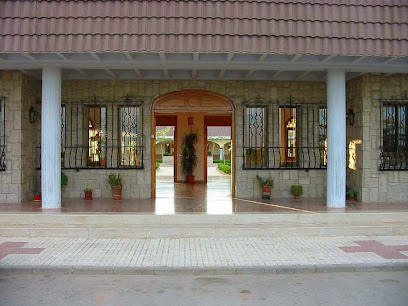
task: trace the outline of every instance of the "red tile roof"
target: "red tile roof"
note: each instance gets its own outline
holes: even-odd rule
[[[129,1],[67,1],[59,0],[18,1],[6,0],[0,2],[0,52],[47,52],[128,51],[211,52],[236,52],[271,53],[408,56],[408,0],[269,0],[250,0],[246,1],[218,0],[171,1],[161,0],[145,1],[139,0]]]

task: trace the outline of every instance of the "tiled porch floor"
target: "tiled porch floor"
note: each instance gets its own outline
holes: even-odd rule
[[[189,185],[182,183],[173,183],[171,177],[161,177],[157,182],[156,199],[125,199],[121,201],[114,201],[110,199],[95,199],[88,201],[81,199],[63,199],[61,209],[51,211],[72,212],[87,212],[116,213],[127,212],[131,213],[166,214],[200,213],[213,214],[256,213],[289,213],[334,212],[344,211],[342,209],[333,209],[326,207],[326,198],[301,198],[295,200],[291,198],[273,198],[269,200],[254,199],[250,200],[231,198],[230,177],[210,177],[207,184],[198,183],[193,185]],[[348,212],[359,211],[408,211],[408,203],[373,203],[349,202],[344,210]],[[23,203],[0,203],[0,211],[42,212],[41,203],[25,202]]]

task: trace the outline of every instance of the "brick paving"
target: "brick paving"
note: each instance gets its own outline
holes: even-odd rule
[[[0,250],[4,251],[14,244],[16,248],[4,254],[0,261],[0,267],[13,266],[38,266],[61,267],[67,266],[134,267],[238,267],[260,267],[287,265],[363,264],[402,263],[408,262],[408,236],[388,236],[378,237],[356,236],[346,237],[304,237],[282,238],[243,238],[219,239],[213,238],[157,239],[82,239],[60,238],[0,238]],[[390,253],[399,255],[391,259],[386,255]]]

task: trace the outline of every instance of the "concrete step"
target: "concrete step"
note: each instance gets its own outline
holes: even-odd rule
[[[394,212],[383,211],[379,212],[366,212],[316,213],[240,213],[228,215],[215,215],[195,213],[187,214],[163,215],[128,213],[49,213],[30,213],[24,212],[20,213],[0,212],[0,225],[11,224],[19,224],[34,225],[39,224],[50,225],[54,224],[77,225],[100,225],[109,224],[132,225],[227,225],[274,224],[286,224],[290,223],[297,224],[359,224],[367,222],[376,222],[389,223],[408,222],[408,212]]]
[[[294,213],[259,214],[211,215],[203,214],[161,215],[128,214],[124,213],[112,214],[36,213],[0,213],[0,236],[5,237],[67,237],[90,238],[205,238],[270,237],[321,236],[370,236],[403,235],[408,234],[408,212],[366,212],[362,213]]]

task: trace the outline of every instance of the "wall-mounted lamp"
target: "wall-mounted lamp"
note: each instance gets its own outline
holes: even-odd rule
[[[346,115],[348,125],[353,126],[355,121],[355,114],[353,110],[352,109],[348,109]]]
[[[30,123],[35,123],[36,121],[37,116],[37,112],[35,110],[33,106],[31,106],[31,108],[29,110],[29,117]]]

